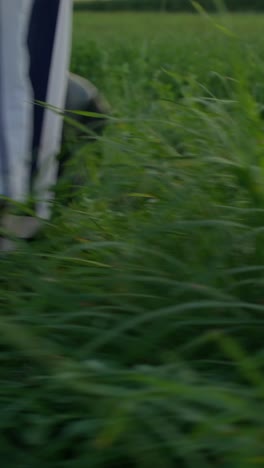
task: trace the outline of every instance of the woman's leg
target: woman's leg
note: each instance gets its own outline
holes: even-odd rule
[[[19,201],[23,201],[27,198],[29,189],[29,176],[32,130],[32,92],[28,72],[29,62],[26,44],[29,19],[33,0],[0,0],[0,195]]]
[[[34,99],[43,102],[60,109],[64,108],[68,79],[68,72],[70,55],[72,14],[72,0],[34,0],[28,36],[28,45],[30,56],[30,76],[34,93]],[[34,126],[32,150],[33,158],[31,177],[33,191],[38,200],[37,207],[37,213],[40,217],[48,218],[50,211],[50,203],[52,199],[52,187],[56,184],[58,168],[57,157],[60,147],[63,121],[61,116],[52,111],[36,105],[34,111]]]
[[[70,52],[72,0],[0,0],[0,199],[7,197],[16,201],[26,201],[32,186],[31,176],[34,172],[34,191],[39,200],[37,215],[47,219],[50,213],[51,187],[56,183],[57,173],[57,164],[56,157],[60,147],[62,127],[62,118],[49,110],[44,110],[40,115],[36,109],[42,109],[33,105],[33,99],[44,101],[53,106],[63,108],[64,104],[68,77],[67,76]],[[18,237],[31,237],[39,226],[33,218],[9,215],[7,212],[2,218],[2,226]],[[0,249],[9,247],[0,245]],[[52,24],[53,33],[49,32]],[[49,55],[49,61],[44,59]]]

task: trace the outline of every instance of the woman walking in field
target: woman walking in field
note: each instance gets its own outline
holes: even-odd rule
[[[40,222],[35,218],[10,215],[4,201],[8,199],[17,202],[25,202],[31,193],[36,197],[36,215],[41,218],[49,218],[50,202],[52,198],[52,190],[57,178],[57,164],[56,157],[60,147],[62,128],[62,117],[46,108],[32,104],[37,100],[59,108],[64,107],[68,79],[67,74],[69,64],[71,35],[72,0],[0,0],[0,196],[2,200],[2,226],[19,237],[31,237]]]

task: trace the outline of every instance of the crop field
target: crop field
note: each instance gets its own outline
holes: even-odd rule
[[[81,173],[83,182],[69,202],[64,199],[69,182],[59,183],[52,219],[37,239],[29,243],[19,242],[17,251],[1,257],[0,272],[1,349],[0,382],[0,460],[5,468],[201,468],[251,468],[264,466],[264,78],[264,15],[226,15],[212,16],[160,14],[75,13],[71,69],[94,82],[110,102],[112,110],[106,131],[94,142],[76,136],[72,144],[73,157],[69,169],[69,180]]]

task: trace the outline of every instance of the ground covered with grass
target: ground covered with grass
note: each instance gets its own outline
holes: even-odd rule
[[[80,171],[85,182],[70,203],[64,204],[65,186],[58,194],[53,217],[39,238],[30,244],[20,243],[16,252],[1,258],[1,273],[0,460],[5,467],[140,468],[210,468],[250,468],[264,465],[264,359],[263,336],[264,314],[264,123],[262,119],[264,100],[264,16],[231,16],[207,18],[195,16],[151,14],[75,14],[72,70],[91,79],[101,88],[112,105],[113,113],[107,130],[96,142],[86,145],[85,139],[73,145],[75,164],[69,169],[74,173]]]

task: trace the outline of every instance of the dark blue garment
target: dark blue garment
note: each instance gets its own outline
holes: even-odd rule
[[[34,100],[45,102],[47,97],[48,84],[52,59],[52,55],[56,33],[56,29],[60,4],[60,0],[34,0],[29,26],[28,39],[28,46],[30,58],[30,78],[33,89]],[[32,150],[32,154],[31,181],[36,172],[37,168],[38,149],[40,144],[44,115],[44,108],[38,105],[34,105],[34,112]]]

